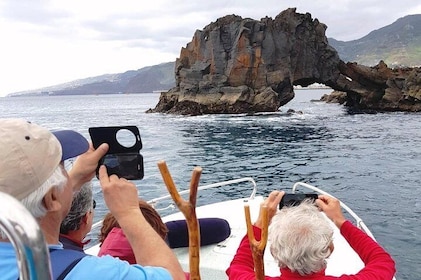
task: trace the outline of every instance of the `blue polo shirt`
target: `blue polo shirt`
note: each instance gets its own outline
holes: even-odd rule
[[[79,261],[79,263],[69,272],[65,278],[67,280],[91,279],[112,280],[124,279],[149,280],[161,279],[164,280],[171,280],[172,278],[169,272],[165,268],[135,265],[131,265],[126,262],[110,256],[97,257],[88,255]],[[0,271],[1,279],[14,280],[18,279],[19,275],[16,259],[15,251],[11,243],[5,242],[0,242]],[[49,249],[62,249],[62,244],[58,245],[49,245]]]

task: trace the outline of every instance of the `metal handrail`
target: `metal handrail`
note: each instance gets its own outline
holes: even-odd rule
[[[255,196],[257,191],[257,186],[253,178],[249,177],[245,177],[243,178],[230,180],[206,185],[198,187],[198,191],[207,189],[220,187],[228,185],[235,184],[243,182],[251,182],[253,186],[253,190],[248,199],[254,199]],[[171,195],[166,195],[148,201],[149,204],[155,205],[160,201],[165,200],[171,198]],[[191,191],[189,189],[178,192],[180,195],[187,194]]]
[[[28,210],[17,200],[13,197],[5,193],[0,192],[0,228],[7,237],[14,247],[16,253],[16,257],[19,270],[19,279],[24,280],[30,279],[33,280],[44,280],[52,279],[48,248],[41,230],[37,222]]]
[[[248,199],[254,199],[257,192],[257,185],[253,178],[249,177],[245,177],[237,179],[229,180],[211,184],[200,186],[198,187],[198,191],[214,188],[220,187],[228,185],[240,183],[245,182],[249,182],[253,185],[253,189]],[[164,200],[171,199],[171,195],[168,194],[157,198],[152,199],[148,201],[147,202],[155,207],[157,203]],[[91,232],[102,224],[102,220],[93,224],[92,228]],[[173,203],[170,203],[170,205],[164,208],[155,210],[160,211],[165,210],[169,208],[175,209],[177,208],[173,206]],[[181,195],[187,194],[191,191],[189,189],[178,192]]]
[[[374,236],[367,226],[365,224],[361,218],[351,209],[344,203],[343,202],[339,200],[340,204],[341,207],[348,213],[353,217],[356,223],[357,227],[361,229],[374,240],[376,240]],[[337,198],[330,194],[312,185],[302,182],[298,182],[294,184],[292,188],[292,192],[295,193],[296,189],[300,186],[301,186],[314,191],[321,194],[327,195],[329,196],[337,199]]]

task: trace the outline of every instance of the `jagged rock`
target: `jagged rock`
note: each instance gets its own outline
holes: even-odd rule
[[[158,104],[147,112],[160,112],[192,115],[218,113],[239,113],[274,112],[294,98],[293,85],[307,86],[313,83],[325,84],[337,91],[346,92],[346,98],[342,97],[340,101],[357,110],[386,110],[421,111],[420,89],[421,75],[418,68],[390,69],[382,61],[374,68],[341,61],[336,51],[329,45],[325,35],[326,25],[311,17],[310,13],[302,14],[296,13],[296,9],[291,8],[282,12],[274,19],[266,17],[259,21],[234,15],[225,16],[195,32],[192,41],[182,48],[175,67],[176,86],[167,92],[161,94]]]
[[[346,92],[338,91],[333,91],[333,92],[329,94],[325,94],[319,99],[327,103],[336,103],[343,104],[346,102],[347,98],[347,94]]]
[[[297,111],[293,109],[288,109],[287,111],[287,115],[291,115],[296,114],[302,115],[304,113],[301,111]]]
[[[315,82],[330,84],[339,76],[338,64],[340,60],[336,51],[328,45],[325,34],[326,26],[317,19],[313,20],[310,14],[297,14],[294,9],[287,9],[279,14],[275,19],[267,17],[259,21],[234,15],[225,16],[210,24],[202,30],[197,30],[191,42],[187,44],[186,48],[182,48],[180,55],[176,62],[176,87],[161,95],[159,102],[156,107],[148,112],[161,112],[187,114],[222,113],[242,113],[272,111],[277,111],[280,107],[294,98],[293,84],[306,86]]]
[[[373,111],[400,111],[417,112],[421,111],[421,68],[417,67],[411,68],[397,68],[391,69],[381,60],[377,66],[370,67],[353,63],[346,63],[340,62],[339,67],[341,74],[334,88],[340,91],[346,92],[346,100],[345,105],[349,107],[354,111],[372,112]],[[339,99],[342,103],[344,99]]]

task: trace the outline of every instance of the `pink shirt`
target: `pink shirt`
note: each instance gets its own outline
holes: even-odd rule
[[[136,260],[131,246],[122,229],[115,226],[109,233],[102,244],[99,251],[98,256],[110,255],[126,261],[132,264],[136,264]],[[189,278],[189,273],[185,272],[186,280],[190,279]]]
[[[105,239],[99,251],[98,256],[109,255],[113,256],[126,261],[132,264],[136,264],[136,261],[133,250],[122,229],[115,226],[109,233]]]

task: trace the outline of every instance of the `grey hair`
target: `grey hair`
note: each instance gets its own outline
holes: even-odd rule
[[[65,172],[60,165],[53,171],[53,173],[40,187],[23,199],[22,198],[21,202],[28,210],[32,215],[35,219],[43,217],[47,213],[47,209],[45,208],[44,201],[44,197],[47,192],[55,186],[59,191],[63,191],[63,190],[67,183],[67,178],[63,172]],[[7,238],[6,234],[2,231],[0,231],[0,238],[4,239]]]
[[[308,200],[304,200],[300,205],[291,207],[284,208],[273,217],[272,222],[269,229],[270,251],[272,255],[277,261],[280,268],[288,267],[291,271],[296,272],[303,276],[318,272],[326,268],[326,260],[331,253],[330,245],[332,241],[333,231],[327,219],[317,208],[314,203]]]
[[[93,183],[89,182],[84,184],[81,188],[79,192],[74,195],[70,211],[62,222],[60,228],[60,233],[66,234],[70,231],[79,230],[83,216],[91,210],[93,206],[92,184]]]
[[[25,198],[21,200],[22,204],[26,207],[35,218],[39,218],[44,216],[47,212],[44,203],[44,197],[47,192],[55,186],[59,191],[63,190],[67,183],[67,178],[64,173],[64,171],[60,164],[54,171],[52,175],[36,190],[30,194]]]

